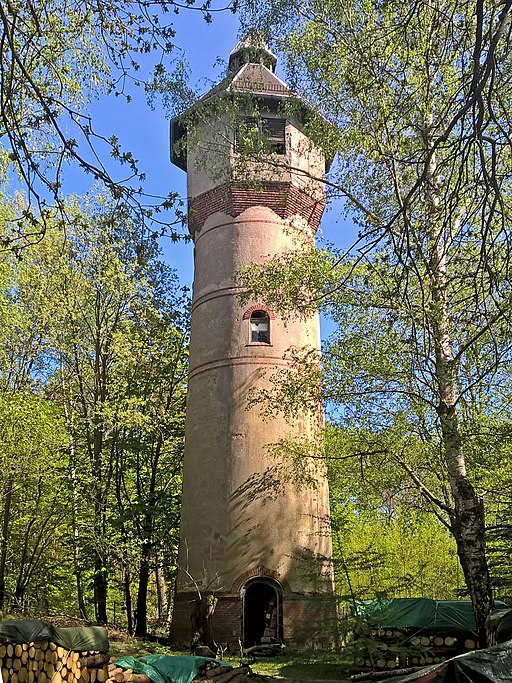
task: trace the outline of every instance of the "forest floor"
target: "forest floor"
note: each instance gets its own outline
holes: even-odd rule
[[[263,658],[258,658],[255,663],[249,664],[253,673],[264,680],[291,683],[345,683],[350,680],[347,676],[346,664],[340,654],[328,651],[316,650],[306,651],[287,652],[279,656]],[[134,639],[124,632],[120,631],[109,631],[110,652],[112,656],[117,657],[127,655],[138,657],[150,654],[181,655],[190,654],[190,652],[177,651],[168,646],[151,641]],[[225,653],[221,658],[238,667],[240,662],[238,655]]]

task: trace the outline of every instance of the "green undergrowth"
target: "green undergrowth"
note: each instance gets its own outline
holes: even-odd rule
[[[307,681],[311,683],[318,681],[334,681],[341,683],[348,680],[346,660],[338,653],[315,650],[310,651],[291,651],[277,657],[259,658],[251,667],[254,673],[273,677],[278,680],[293,681]]]
[[[313,650],[309,651],[291,651],[277,657],[259,658],[250,665],[254,674],[280,681],[296,681],[313,683],[318,682],[330,682],[343,683],[348,680],[346,660],[340,654],[328,651]],[[180,651],[155,642],[133,638],[116,634],[109,634],[111,656],[118,657],[126,655],[138,657],[150,654],[179,655],[189,655],[189,651]],[[234,666],[240,666],[240,658],[237,654],[224,653],[222,658]],[[242,661],[247,664],[247,659]]]

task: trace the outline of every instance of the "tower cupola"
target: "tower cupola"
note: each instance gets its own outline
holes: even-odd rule
[[[277,61],[277,58],[268,47],[256,31],[252,30],[240,41],[237,44],[230,54],[228,68],[228,73],[234,73],[240,69],[244,64],[252,63],[253,64],[262,64],[274,74]]]

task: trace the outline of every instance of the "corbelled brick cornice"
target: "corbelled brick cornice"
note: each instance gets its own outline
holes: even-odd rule
[[[194,236],[196,232],[200,232],[207,218],[217,212],[221,212],[234,218],[250,207],[259,206],[270,208],[279,216],[284,219],[298,215],[305,219],[312,230],[316,231],[318,227],[326,204],[316,200],[289,182],[265,181],[253,185],[237,181],[222,185],[197,196],[189,200],[189,232]]]

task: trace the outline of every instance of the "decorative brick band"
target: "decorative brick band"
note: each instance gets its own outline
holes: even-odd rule
[[[253,305],[244,312],[243,316],[243,320],[250,319],[252,315],[255,311],[259,311],[261,310],[266,312],[270,320],[275,320],[275,315],[273,311],[262,305]]]
[[[270,578],[275,580],[281,585],[284,591],[288,593],[291,592],[291,588],[287,580],[277,571],[269,569],[262,565],[255,567],[248,570],[242,574],[233,582],[231,592],[234,593],[239,593],[242,588],[247,581],[253,578]]]
[[[289,182],[263,181],[255,185],[234,181],[208,191],[189,200],[189,232],[194,236],[196,232],[200,232],[207,218],[218,212],[222,212],[234,218],[250,207],[259,206],[268,207],[283,219],[290,218],[297,214],[305,219],[312,230],[316,231],[318,227],[326,204],[316,200]]]
[[[199,374],[213,370],[217,370],[224,367],[257,366],[263,366],[267,368],[282,367],[289,367],[291,361],[278,357],[263,354],[259,356],[252,355],[248,355],[223,359],[219,359],[204,363],[189,370],[189,382]],[[272,345],[266,344],[250,344],[251,347],[256,346],[260,348],[272,349]]]

